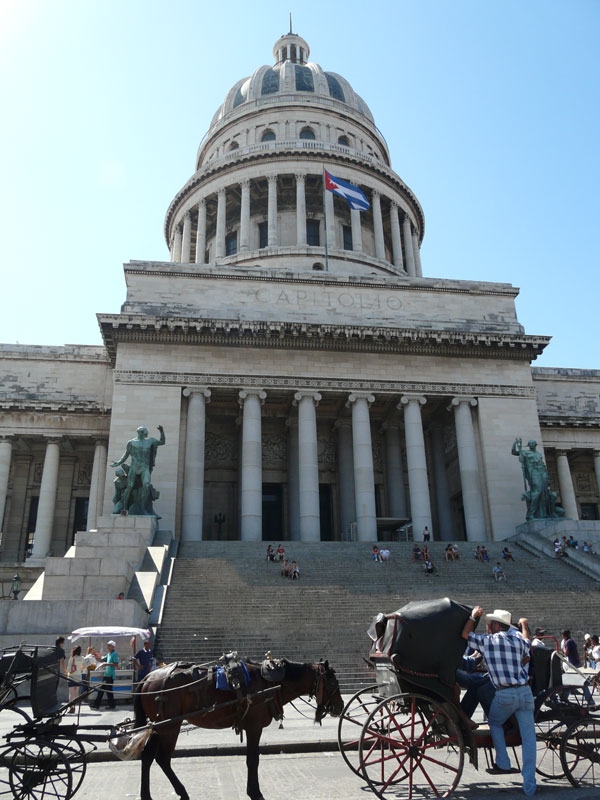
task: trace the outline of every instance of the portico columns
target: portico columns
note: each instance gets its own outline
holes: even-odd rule
[[[399,218],[398,207],[393,201],[391,204],[390,214],[392,239],[393,263],[396,268],[400,269],[404,269]]]
[[[205,201],[203,198],[198,205],[198,217],[197,230],[196,247],[195,264],[205,264],[206,242],[206,206]]]
[[[247,179],[240,182],[241,190],[240,230],[240,251],[247,251],[249,247],[250,217],[250,181]]]
[[[479,475],[475,437],[471,412],[471,407],[477,406],[477,399],[470,397],[455,397],[451,402],[454,413],[460,474],[461,478],[462,493],[467,541],[484,541],[486,537],[486,530],[485,517]]]
[[[600,492],[600,450],[594,450],[593,456],[594,460],[594,467],[598,492]],[[1,515],[0,517],[0,525],[1,523]]]
[[[444,452],[444,439],[442,426],[435,422],[431,427],[431,437],[434,487],[436,503],[438,531],[433,532],[434,540],[453,541],[453,525]]]
[[[362,252],[363,248],[362,239],[362,231],[361,212],[357,209],[350,209],[352,239],[352,248],[354,252]]]
[[[412,232],[410,219],[406,213],[403,220],[403,237],[405,246],[406,266],[406,270],[409,276],[414,277],[416,276],[416,269],[414,257],[414,253],[412,243]]]
[[[422,271],[420,255],[419,240],[418,232],[415,230],[413,230],[412,235],[412,244],[413,254],[415,265],[415,270],[416,276],[421,277],[422,275]]]
[[[319,477],[318,468],[316,413],[316,407],[321,399],[320,393],[297,391],[294,396],[294,402],[298,407],[298,445],[300,537],[302,541],[315,542],[320,541]]]
[[[397,409],[404,409],[404,420],[411,515],[414,540],[421,540],[423,529],[427,526],[432,531],[432,520],[426,460],[425,447],[420,406],[426,404],[426,398],[418,395],[403,395]]]
[[[574,488],[567,454],[567,450],[556,450],[558,479],[560,492],[561,503],[565,513],[565,517],[569,519],[578,520],[579,516]]]
[[[296,541],[300,541],[300,516],[299,483],[298,422],[297,418],[289,418],[286,423],[288,427],[288,512],[290,539]]]
[[[374,230],[375,248],[375,257],[382,260],[385,260],[385,251],[381,205],[381,200],[379,192],[373,190],[372,195],[372,206]]]
[[[262,447],[261,406],[266,398],[266,391],[259,389],[244,389],[239,392],[239,401],[243,408],[242,431],[241,476],[241,540],[246,541],[262,541]]]
[[[404,473],[402,461],[399,424],[386,421],[383,426],[385,438],[386,472],[386,484],[388,499],[388,516],[396,518],[408,518],[404,480]]]
[[[352,413],[352,423],[354,470],[357,534],[358,541],[377,541],[374,473],[369,411],[369,406],[374,402],[375,398],[372,394],[355,392],[349,395],[346,405],[351,407]]]
[[[307,245],[306,216],[305,178],[305,175],[298,172],[295,176],[296,180],[296,216],[297,238],[297,245]]]
[[[183,395],[189,398],[188,405],[183,484],[182,533],[182,541],[200,541],[203,537],[203,510],[205,450],[206,404],[210,402],[211,392],[207,387],[186,387],[183,391]]]
[[[349,533],[351,524],[356,522],[356,509],[354,479],[352,435],[352,424],[350,419],[342,418],[334,422],[338,432],[338,450],[337,455],[338,477],[339,513],[341,534],[343,538]]]
[[[90,494],[88,503],[87,530],[91,530],[96,528],[98,513],[103,507],[107,460],[107,442],[102,439],[97,439],[95,445],[90,488]]]
[[[327,248],[331,250],[335,248],[335,219],[333,193],[330,191],[325,191],[325,222],[326,234]]]
[[[181,262],[182,240],[182,236],[181,227],[178,225],[175,230],[174,234],[173,247],[172,261],[176,263]]]
[[[183,223],[182,246],[181,261],[184,263],[189,263],[191,259],[191,216],[189,211],[185,214]]]
[[[0,439],[0,533],[3,529],[3,520],[6,503],[10,471],[12,452],[12,436],[2,436]]]
[[[278,245],[277,220],[278,209],[277,186],[277,176],[268,176],[268,239],[267,243],[269,247]]]
[[[51,545],[56,498],[60,457],[60,438],[50,438],[47,443],[41,482],[32,559],[44,559],[51,549]]]
[[[226,226],[226,191],[224,187],[217,192],[217,208],[216,231],[215,254],[215,259],[224,258],[226,250],[225,248]]]

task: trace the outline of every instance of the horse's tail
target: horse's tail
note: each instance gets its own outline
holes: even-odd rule
[[[138,728],[145,726],[147,721],[147,717],[143,708],[141,688],[143,684],[141,682],[135,686],[133,697],[134,721],[135,727]]]

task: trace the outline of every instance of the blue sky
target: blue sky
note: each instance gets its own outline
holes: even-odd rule
[[[28,344],[101,344],[95,312],[117,313],[126,296],[121,264],[135,259],[167,260],[162,224],[170,200],[193,172],[196,151],[214,113],[232,84],[272,60],[272,45],[288,28],[291,10],[294,30],[309,42],[312,60],[346,77],[370,107],[390,149],[394,169],[414,191],[424,209],[427,224],[421,257],[425,276],[510,282],[521,289],[516,308],[527,333],[554,337],[537,366],[600,368],[598,351],[600,132],[600,0],[454,0],[383,0],[334,2],[306,0],[296,8],[265,0],[253,3],[230,0],[225,6],[187,0],[0,0],[0,99],[3,121],[1,126],[0,259],[3,294],[0,342]]]

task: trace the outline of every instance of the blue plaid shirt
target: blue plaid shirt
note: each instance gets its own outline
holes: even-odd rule
[[[467,640],[469,647],[480,651],[485,659],[491,680],[496,689],[511,686],[528,684],[528,663],[523,667],[522,660],[530,654],[530,643],[515,628],[511,628],[507,631],[503,631],[493,634],[482,634],[470,633]]]

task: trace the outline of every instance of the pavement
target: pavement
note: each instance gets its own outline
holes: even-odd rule
[[[338,720],[326,716],[321,726],[313,723],[314,712],[303,700],[286,706],[282,727],[275,721],[264,731],[261,744],[260,780],[265,799],[275,800],[293,797],[299,800],[364,800],[376,796],[363,779],[350,769],[339,752],[337,742]],[[205,800],[247,800],[246,791],[245,746],[231,729],[213,730],[185,727],[180,734],[173,764],[175,771],[193,798]],[[102,741],[87,759],[87,769],[76,795],[77,800],[139,798],[140,766],[137,761],[119,761],[109,750],[107,741]],[[523,800],[520,774],[492,776],[485,772],[485,759],[481,756],[479,771],[472,767],[466,758],[460,784],[451,796],[457,800]],[[133,716],[131,703],[119,703],[115,710],[94,711],[84,704],[78,715],[66,715],[61,724],[77,722],[82,734],[93,725],[108,733],[110,727]],[[573,788],[566,779],[548,780],[540,777],[537,796],[553,800],[599,800],[600,790]],[[154,765],[151,772],[152,797],[156,800],[170,800],[177,797],[158,766]],[[0,714],[0,733],[2,737],[13,728],[15,715],[5,709]],[[384,793],[385,800],[399,800],[404,796],[400,788]],[[435,796],[432,792],[418,796],[424,799]],[[3,779],[0,771],[0,790]]]

